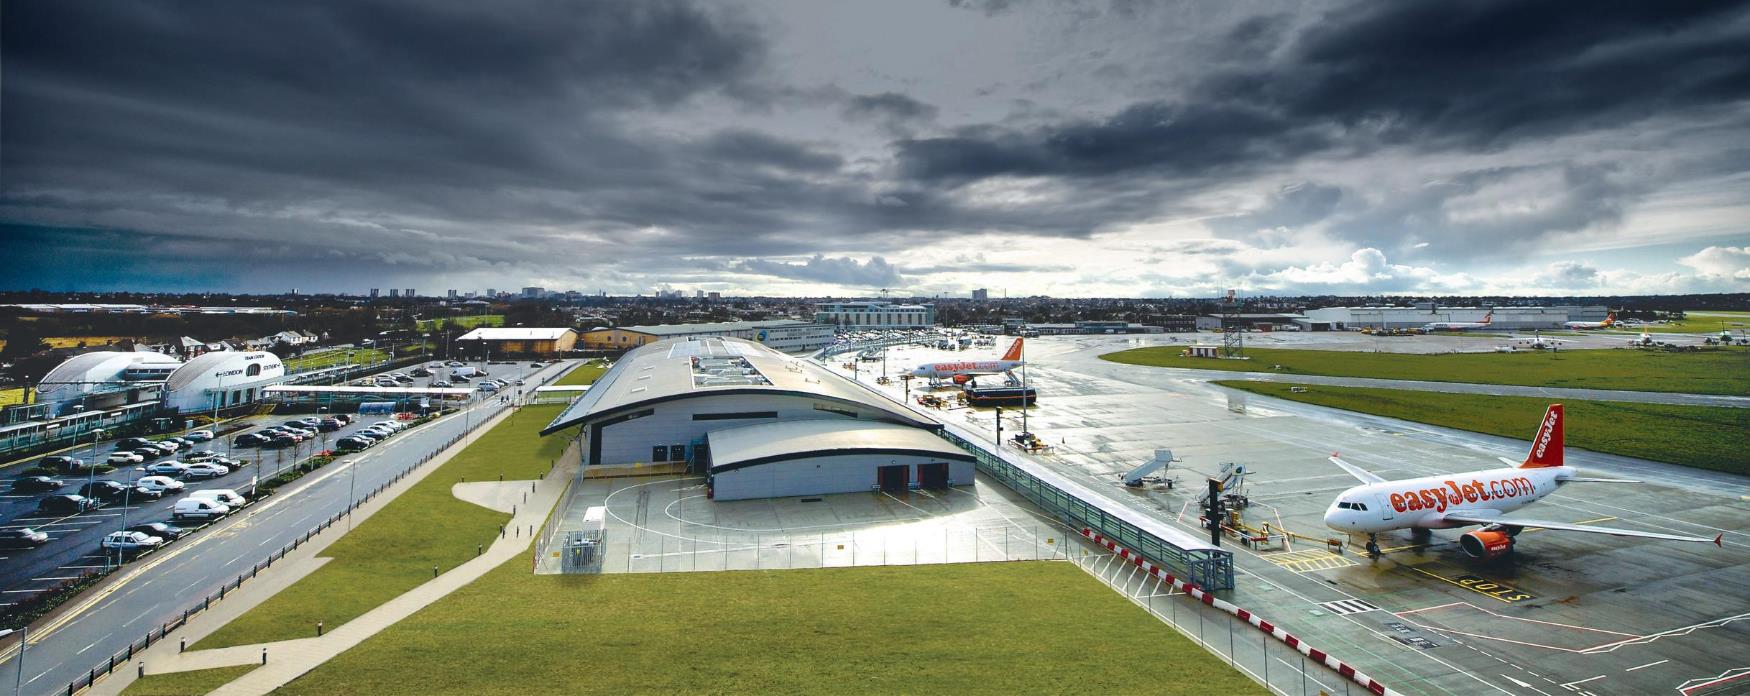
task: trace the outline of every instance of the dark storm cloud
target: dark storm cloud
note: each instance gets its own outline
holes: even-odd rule
[[[877,123],[891,132],[901,135],[909,134],[913,128],[934,120],[938,113],[937,107],[898,93],[886,92],[881,94],[857,95],[849,98],[841,110],[841,115],[848,121]]]
[[[794,171],[833,171],[843,164],[842,158],[833,153],[791,142],[753,131],[735,130],[716,133],[703,144],[702,155],[732,162],[771,166]]]
[[[870,288],[880,288],[900,285],[904,281],[899,271],[884,258],[874,257],[862,262],[846,257],[828,257],[818,254],[800,264],[762,259],[746,259],[730,265],[728,270],[792,280]]]

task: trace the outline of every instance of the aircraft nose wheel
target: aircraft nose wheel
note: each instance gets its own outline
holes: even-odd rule
[[[1369,534],[1367,543],[1365,547],[1369,557],[1376,559],[1382,555],[1381,550],[1377,542],[1376,535]]]

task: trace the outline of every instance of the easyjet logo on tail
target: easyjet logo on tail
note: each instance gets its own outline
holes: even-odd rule
[[[1548,408],[1535,437],[1530,452],[1521,466],[1525,468],[1558,467],[1563,465],[1563,404],[1552,404]]]
[[[1015,361],[1021,358],[1023,343],[1023,338],[1017,338],[1001,359],[1005,361]]]

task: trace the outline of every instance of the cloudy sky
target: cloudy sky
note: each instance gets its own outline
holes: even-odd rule
[[[663,288],[788,295],[959,294],[971,289],[1063,296],[1202,296],[1230,286],[1256,293],[1633,293],[1750,291],[1750,10],[1744,2],[1172,2],[1149,0],[942,0],[707,2],[338,0],[305,2],[17,0],[0,5],[0,274],[7,288],[358,292],[370,287],[415,287],[423,293],[525,286],[631,293]]]

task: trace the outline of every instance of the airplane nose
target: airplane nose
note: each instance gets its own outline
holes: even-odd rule
[[[1324,521],[1328,528],[1336,529],[1340,529],[1343,521],[1338,510],[1334,507],[1328,508],[1324,516]]]

